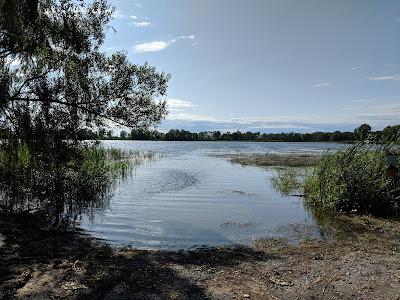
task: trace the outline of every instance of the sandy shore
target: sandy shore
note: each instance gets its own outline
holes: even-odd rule
[[[4,239],[0,249],[0,299],[7,299],[400,299],[400,222],[368,218],[342,216],[341,228],[336,225],[331,229],[342,233],[337,241],[303,240],[297,245],[290,245],[285,240],[271,239],[260,241],[249,247],[199,249],[192,251],[142,251],[131,249],[114,249],[79,232],[47,230],[36,226],[29,218],[17,219],[0,218],[0,232]]]

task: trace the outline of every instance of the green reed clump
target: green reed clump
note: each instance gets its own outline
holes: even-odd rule
[[[105,206],[111,194],[113,185],[117,179],[122,178],[128,175],[132,166],[138,163],[139,158],[130,153],[115,149],[106,149],[93,145],[85,145],[70,147],[67,142],[56,148],[46,148],[46,151],[34,149],[17,140],[8,140],[0,143],[0,209],[15,213],[30,211],[42,214],[44,218],[55,224],[67,223],[75,219],[84,212],[88,212]]]
[[[305,199],[307,204],[312,205],[326,209],[330,209],[347,212],[354,211],[360,213],[364,213],[378,215],[391,215],[398,214],[400,202],[400,183],[399,178],[392,178],[387,175],[387,154],[398,150],[389,144],[375,145],[360,143],[347,149],[326,153],[310,174],[306,176],[304,183]]]

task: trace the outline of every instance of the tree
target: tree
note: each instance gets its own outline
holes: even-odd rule
[[[221,136],[221,132],[219,131],[214,131],[213,134],[213,139],[216,140],[220,140]]]
[[[381,139],[384,141],[388,142],[392,142],[399,141],[400,139],[400,125],[396,125],[394,126],[388,126],[384,128],[381,135]]]
[[[166,114],[166,105],[162,98],[166,93],[169,76],[146,64],[137,65],[130,62],[125,52],[118,52],[108,55],[101,51],[107,25],[114,12],[105,0],[0,0],[0,132],[8,134],[6,139],[0,143],[0,181],[1,205],[6,204],[10,210],[29,207],[45,211],[42,215],[48,217],[57,225],[64,219],[74,218],[73,210],[78,212],[101,203],[100,199],[106,195],[113,177],[110,165],[111,161],[104,151],[80,142],[81,137],[92,130],[99,131],[99,137],[112,136],[112,132],[104,129],[114,123],[133,128],[146,128],[161,121]]]
[[[169,75],[157,72],[155,68],[145,64],[141,66],[130,63],[125,52],[118,52],[108,56],[100,51],[105,36],[104,31],[113,14],[113,10],[105,0],[82,1],[64,0],[0,0],[0,128],[6,128],[22,139],[32,142],[32,136],[45,136],[47,140],[54,139],[76,139],[79,129],[106,126],[111,122],[134,128],[144,128],[157,123],[167,114],[165,101],[154,101],[166,94]],[[60,136],[61,130],[64,136]]]
[[[120,137],[123,139],[126,139],[128,134],[126,131],[122,130],[120,133]]]
[[[367,124],[362,124],[354,130],[354,134],[355,134],[357,139],[360,140],[366,140],[371,132],[371,126]]]

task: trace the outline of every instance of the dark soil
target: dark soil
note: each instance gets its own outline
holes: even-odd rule
[[[335,241],[303,240],[297,245],[290,245],[285,240],[275,239],[262,240],[249,247],[199,249],[191,251],[150,251],[130,249],[114,249],[77,231],[43,229],[28,218],[0,217],[0,299],[400,299],[400,221],[343,216],[342,225],[331,229],[341,232],[341,238]]]

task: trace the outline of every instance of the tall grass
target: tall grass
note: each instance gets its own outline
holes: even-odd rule
[[[306,177],[304,182],[305,200],[307,204],[319,207],[323,209],[330,209],[338,211],[351,212],[351,211],[365,214],[384,215],[394,215],[399,213],[400,197],[400,184],[399,177],[395,178],[387,176],[387,157],[388,153],[399,150],[391,144],[371,145],[372,144],[359,143],[347,149],[326,153],[310,174]]]
[[[90,145],[83,145],[78,147],[60,148],[60,153],[56,151],[38,152],[18,140],[11,140],[0,143],[0,210],[15,213],[30,211],[41,214],[43,218],[54,224],[65,224],[77,219],[83,212],[87,213],[96,209],[106,206],[113,190],[113,186],[118,179],[126,177],[131,171],[133,166],[137,165],[145,158],[142,154],[135,152],[128,152],[117,149],[104,149],[98,146]]]

